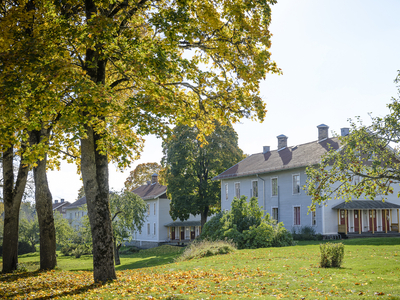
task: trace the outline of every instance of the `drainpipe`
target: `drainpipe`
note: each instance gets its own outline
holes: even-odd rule
[[[262,178],[257,174],[256,173],[257,178],[261,179],[263,182],[263,203],[265,212],[267,211],[266,206],[265,191],[265,180]]]

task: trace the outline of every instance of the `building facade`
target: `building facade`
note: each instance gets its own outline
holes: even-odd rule
[[[305,226],[310,226],[318,233],[325,235],[334,235],[340,233],[350,233],[398,231],[400,201],[397,197],[397,191],[384,202],[379,199],[373,200],[354,200],[348,203],[342,200],[331,200],[324,204],[317,206],[315,212],[309,212],[308,208],[311,204],[311,199],[302,188],[306,183],[307,176],[305,172],[307,166],[318,164],[322,155],[332,148],[338,150],[340,146],[338,138],[329,138],[327,125],[321,123],[318,127],[318,139],[312,142],[290,147],[287,144],[287,137],[283,135],[278,136],[278,150],[271,151],[269,146],[264,146],[262,153],[253,154],[214,178],[221,181],[221,210],[230,210],[233,198],[244,195],[248,197],[257,197],[260,206],[276,220],[283,223],[288,230],[298,230]],[[346,128],[342,128],[342,135],[346,135],[350,131]]]

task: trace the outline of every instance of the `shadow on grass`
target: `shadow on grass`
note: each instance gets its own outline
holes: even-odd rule
[[[45,271],[41,271],[37,270],[38,271],[28,272],[24,272],[6,273],[2,273],[0,276],[0,282],[12,282],[18,280],[22,278],[26,278],[39,276],[40,274],[44,272]]]
[[[149,267],[153,267],[171,263],[178,256],[174,255],[169,255],[171,256],[162,256],[150,257],[146,259],[141,259],[135,262],[130,263],[126,264],[122,264],[115,267],[116,270],[121,270],[136,269]]]

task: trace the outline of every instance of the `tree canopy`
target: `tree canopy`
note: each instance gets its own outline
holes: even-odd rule
[[[124,184],[127,190],[132,191],[141,185],[145,185],[147,181],[149,181],[154,173],[158,174],[158,180],[160,184],[164,184],[165,179],[164,179],[161,165],[155,162],[150,163],[144,163],[140,164],[132,171],[131,171]]]
[[[359,119],[351,124],[351,130],[349,135],[338,138],[341,145],[339,150],[331,150],[323,156],[319,165],[307,167],[307,178],[306,193],[312,197],[311,210],[314,210],[316,204],[322,204],[331,199],[343,199],[347,201],[361,198],[373,200],[386,200],[388,195],[394,193],[393,184],[400,184],[400,168],[399,149],[397,145],[400,141],[400,99],[392,99],[391,103],[387,105],[390,111],[388,115],[381,117],[372,117],[372,125],[365,126]],[[400,74],[395,81],[399,85]]]
[[[205,144],[197,139],[199,131],[196,127],[191,127],[183,125],[174,128],[171,138],[164,142],[163,147],[164,156],[163,162],[167,170],[166,182],[168,186],[167,193],[170,200],[171,198],[170,213],[173,219],[187,220],[191,214],[196,215],[201,214],[201,224],[204,225],[207,219],[207,216],[220,210],[220,182],[211,180],[216,176],[243,159],[243,152],[238,146],[238,138],[236,133],[232,127],[228,125],[222,125],[215,123],[215,129],[210,135],[205,138]]]
[[[214,119],[225,125],[245,117],[261,120],[265,117],[265,105],[259,95],[259,82],[268,73],[279,73],[277,66],[270,58],[271,35],[268,29],[271,18],[270,6],[275,0],[244,1],[178,0],[171,1],[159,0],[79,1],[20,0],[2,2],[0,34],[2,40],[0,47],[0,128],[2,132],[0,144],[3,150],[15,144],[17,149],[27,145],[24,160],[34,165],[45,159],[47,154],[57,160],[67,154],[79,164],[87,197],[88,213],[93,235],[94,280],[103,282],[116,278],[112,254],[112,236],[111,219],[108,202],[108,162],[113,161],[123,168],[142,150],[143,135],[151,133],[164,137],[170,126],[179,123],[197,127],[199,140],[214,130]],[[27,143],[29,137],[35,137],[34,142]]]

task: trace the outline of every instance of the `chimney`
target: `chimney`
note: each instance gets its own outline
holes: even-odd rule
[[[61,203],[65,202],[64,201],[63,197],[61,200]]]
[[[283,148],[287,147],[287,139],[289,138],[282,134],[278,136],[277,135],[278,143],[278,150],[282,149]]]
[[[147,185],[150,185],[151,181],[147,181]]]
[[[55,204],[59,203],[58,202],[58,200],[55,200]]]
[[[341,136],[345,136],[349,135],[349,128],[341,128]]]
[[[317,126],[318,130],[318,141],[320,141],[324,139],[327,139],[329,136],[328,132],[329,126],[328,126],[324,124],[321,124]]]
[[[158,174],[154,173],[151,178],[151,184],[158,183]]]
[[[270,152],[270,146],[263,146],[263,154]]]

